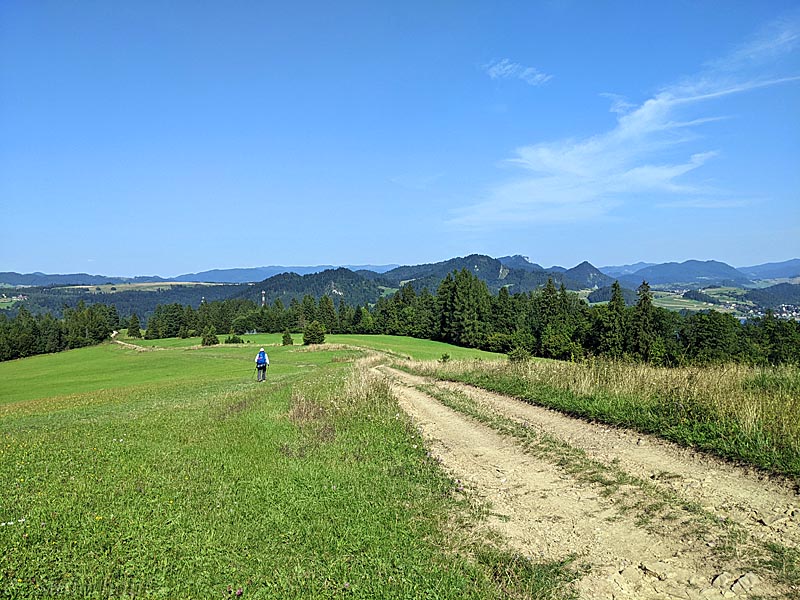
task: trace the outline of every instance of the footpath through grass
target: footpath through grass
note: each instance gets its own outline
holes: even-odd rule
[[[563,563],[536,565],[470,535],[470,502],[427,455],[421,439],[391,397],[386,383],[353,364],[359,352],[343,349],[309,351],[298,347],[269,347],[272,364],[266,384],[252,381],[252,362],[258,345],[269,341],[258,337],[253,344],[194,349],[191,340],[162,342],[162,351],[140,351],[112,344],[0,364],[0,598],[231,598],[437,598],[570,597],[575,571]]]

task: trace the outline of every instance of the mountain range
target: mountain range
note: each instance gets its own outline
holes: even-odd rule
[[[549,278],[571,290],[603,288],[617,279],[625,287],[636,288],[644,279],[653,286],[678,286],[698,288],[713,285],[729,285],[739,287],[754,287],[754,282],[766,279],[789,279],[800,277],[800,259],[735,268],[723,262],[690,260],[680,263],[674,262],[659,264],[645,263],[597,268],[585,261],[569,269],[557,266],[545,268],[522,255],[505,256],[498,259],[483,255],[474,254],[435,263],[408,266],[388,265],[351,265],[340,267],[326,265],[303,267],[268,266],[254,268],[218,269],[168,278],[154,276],[114,277],[81,273],[49,275],[42,273],[21,274],[12,272],[0,272],[0,286],[53,286],[167,282],[244,283],[262,283],[270,289],[288,285],[296,288],[297,278],[306,276],[307,283],[313,280],[340,280],[340,286],[346,281],[370,282],[368,287],[394,288],[412,280],[418,290],[427,287],[434,291],[441,280],[455,270],[467,269],[484,281],[492,292],[507,285],[513,292],[528,291],[541,287]],[[317,278],[308,276],[326,274]]]

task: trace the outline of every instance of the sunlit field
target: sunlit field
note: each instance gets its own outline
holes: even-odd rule
[[[478,517],[468,499],[426,453],[421,439],[390,395],[387,384],[356,361],[364,353],[338,344],[312,348],[276,345],[280,336],[254,336],[248,344],[200,348],[193,339],[141,342],[143,350],[112,343],[0,364],[0,565],[0,598],[94,597],[197,598],[329,598],[346,596],[361,598],[502,598],[511,585],[534,597],[571,597],[572,570],[559,564],[532,565],[459,529],[458,524]],[[259,344],[269,345],[271,364],[265,384],[254,382],[253,359]],[[397,351],[416,353],[417,343],[409,342]],[[442,347],[423,345],[421,354],[441,352]]]

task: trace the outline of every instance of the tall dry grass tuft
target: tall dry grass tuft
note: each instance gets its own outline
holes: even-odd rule
[[[328,411],[317,401],[307,398],[303,393],[298,390],[293,390],[288,415],[290,421],[299,426],[304,426],[324,418]]]
[[[347,405],[354,407],[367,407],[376,408],[386,405],[386,399],[389,395],[389,384],[385,377],[376,372],[373,368],[383,360],[381,356],[376,354],[370,354],[356,361],[352,370],[345,383],[341,400]]]

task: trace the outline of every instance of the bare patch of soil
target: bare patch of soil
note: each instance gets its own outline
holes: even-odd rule
[[[139,352],[148,352],[162,350],[162,348],[145,346],[141,346],[129,343],[114,339],[115,343],[127,348],[135,350]]]

